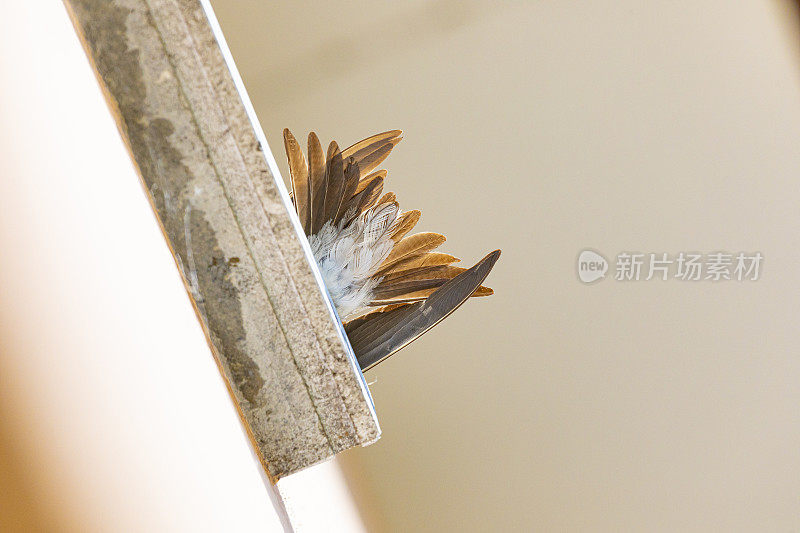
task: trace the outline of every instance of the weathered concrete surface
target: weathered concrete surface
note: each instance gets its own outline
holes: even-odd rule
[[[269,167],[230,70],[199,0],[65,0],[140,175],[221,369],[257,449],[273,480],[322,460],[346,448],[375,441],[380,432],[367,393],[347,351],[346,344],[304,252],[303,243]]]

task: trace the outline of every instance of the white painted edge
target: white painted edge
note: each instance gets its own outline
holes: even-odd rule
[[[274,178],[282,199],[311,268],[318,286],[324,296],[331,318],[336,325],[340,339],[345,346],[347,354],[353,370],[359,378],[359,382],[364,396],[368,401],[370,411],[377,428],[378,436],[381,432],[373,400],[362,371],[326,287],[311,249],[284,183],[275,159],[259,121],[220,26],[209,0],[200,0],[211,28],[244,106],[256,136],[261,145],[267,165]]]

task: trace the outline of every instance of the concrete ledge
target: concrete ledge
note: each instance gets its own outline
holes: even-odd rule
[[[264,138],[208,4],[196,0],[64,0],[135,163],[213,351],[259,455],[273,480],[321,461],[346,448],[373,442],[381,435],[366,385],[326,294]]]

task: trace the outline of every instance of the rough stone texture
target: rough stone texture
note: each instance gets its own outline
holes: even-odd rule
[[[367,390],[309,259],[306,243],[287,206],[286,198],[269,167],[258,134],[247,113],[247,99],[237,88],[238,75],[214,36],[210,15],[199,0],[64,0],[68,8],[134,160],[218,362],[254,443],[273,480],[320,461],[346,448],[376,441],[380,432]]]

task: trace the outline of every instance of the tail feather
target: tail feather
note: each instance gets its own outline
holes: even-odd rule
[[[320,142],[315,133],[311,132],[308,137],[309,176],[310,176],[311,203],[310,208],[311,228],[310,235],[319,231],[323,224],[322,218],[324,209],[324,203],[326,188],[325,173],[325,160]]]
[[[344,172],[344,181],[343,190],[339,198],[339,204],[333,220],[334,224],[338,224],[345,215],[359,182],[359,164],[351,157]]]
[[[456,257],[448,254],[437,252],[430,252],[425,254],[417,255],[407,258],[387,267],[381,268],[376,275],[383,276],[391,273],[403,271],[424,266],[447,265],[461,261]]]
[[[402,139],[402,130],[392,130],[374,135],[356,143],[342,151],[345,158],[353,157],[358,164],[362,173],[366,174],[370,172],[380,164],[389,154],[395,145],[399,143]]]
[[[321,224],[334,219],[340,205],[345,185],[343,157],[337,143],[333,140],[329,146],[326,165],[326,187],[321,218]]]
[[[395,245],[385,262],[381,265],[381,269],[385,269],[390,267],[405,259],[426,253],[436,248],[445,242],[446,238],[441,234],[430,232],[424,232],[409,236],[403,239]]]
[[[413,210],[402,213],[398,218],[395,231],[392,235],[392,239],[397,243],[402,240],[405,235],[412,230],[419,220],[421,216],[421,212],[418,210]]]
[[[371,313],[361,318],[352,326],[346,325],[345,328],[362,370],[366,370],[392,355],[405,346],[417,339],[448,316],[470,297],[486,278],[500,255],[498,250],[489,254],[472,267],[433,291],[424,301]]]
[[[304,155],[296,139],[287,128],[283,132],[285,148],[289,162],[291,180],[292,196],[295,207],[306,235],[310,234],[310,206],[311,202],[310,193],[310,184],[308,166]]]

